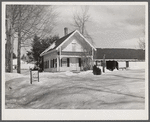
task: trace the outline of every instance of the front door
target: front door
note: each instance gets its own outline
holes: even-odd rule
[[[77,62],[76,58],[70,58],[71,60],[70,64],[71,70],[77,70]]]

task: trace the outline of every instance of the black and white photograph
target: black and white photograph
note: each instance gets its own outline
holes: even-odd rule
[[[129,120],[144,120],[148,119],[148,2],[2,2],[2,79],[2,118],[5,120],[76,120],[116,120],[120,119]]]

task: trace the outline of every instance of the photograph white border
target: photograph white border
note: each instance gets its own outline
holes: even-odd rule
[[[2,120],[147,120],[148,118],[148,107],[149,109],[148,98],[149,94],[148,93],[148,2],[2,2],[2,52],[2,83]],[[123,109],[125,110],[107,109],[90,109],[92,110],[84,109],[74,109],[76,110],[70,109],[60,109],[62,110],[56,109],[5,109],[5,40],[5,6],[9,4],[21,4],[25,5],[29,4],[40,5],[86,5],[145,5],[145,24],[146,54],[145,58],[146,57],[145,82],[145,109],[143,110],[129,110]]]

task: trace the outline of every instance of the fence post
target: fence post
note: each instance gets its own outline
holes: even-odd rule
[[[39,81],[39,69],[38,71],[38,83]]]
[[[105,74],[105,55],[104,53],[103,60],[103,71]]]
[[[30,70],[30,82],[32,85],[32,70]]]

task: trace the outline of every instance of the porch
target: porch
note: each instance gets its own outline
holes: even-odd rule
[[[86,63],[84,63],[89,61],[91,65],[92,61],[92,53],[90,52],[91,53],[85,52],[74,52],[62,51],[59,55],[58,53],[57,61],[58,65],[57,66],[57,71],[79,71],[83,70]]]
[[[92,66],[92,55],[86,54],[88,53],[78,52],[66,52],[62,51],[61,53],[57,52],[56,55],[51,55],[51,58],[47,57],[47,60],[45,57],[44,65],[45,63],[44,67],[44,71],[48,72],[52,72],[67,71],[81,71],[85,69],[86,65],[87,65],[88,68],[88,65]]]

